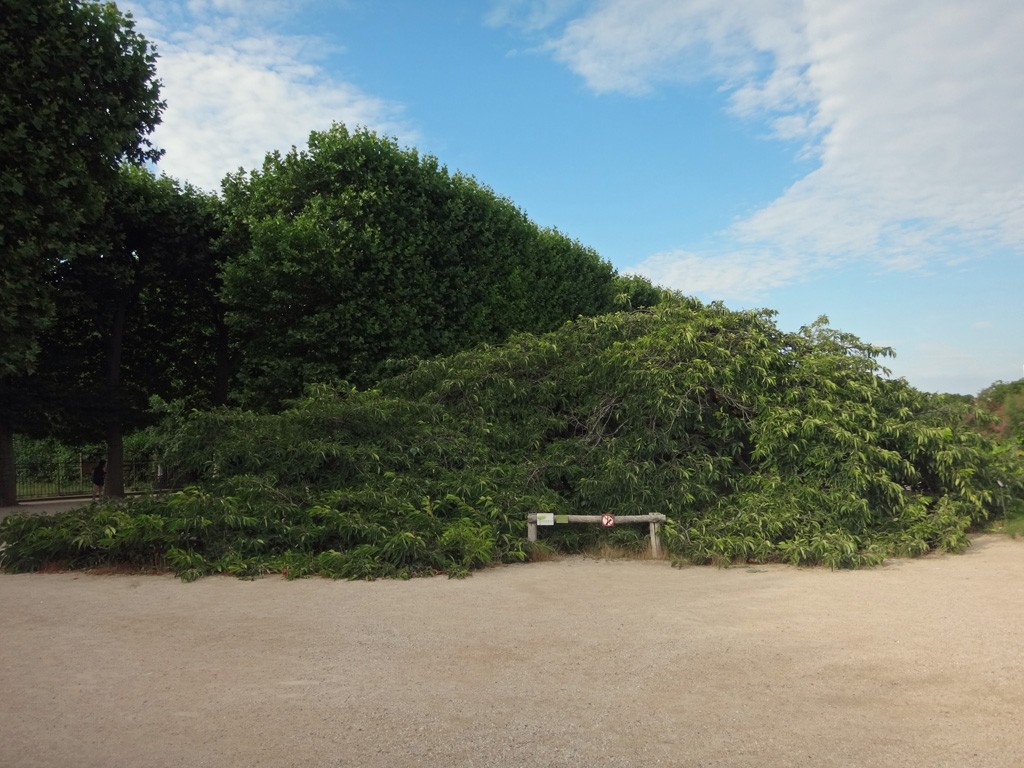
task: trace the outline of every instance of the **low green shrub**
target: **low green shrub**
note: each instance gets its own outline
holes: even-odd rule
[[[576,320],[553,334],[516,336],[505,344],[403,366],[372,390],[318,384],[281,414],[228,409],[172,413],[160,441],[169,462],[205,482],[178,494],[110,504],[54,518],[9,518],[0,528],[6,570],[32,570],[54,560],[77,566],[106,562],[163,563],[188,580],[210,573],[311,575],[350,578],[407,577],[438,572],[460,577],[487,564],[528,560],[525,523],[528,512],[628,515],[659,511],[668,517],[663,543],[677,563],[783,562],[844,568],[874,565],[886,557],[964,548],[968,529],[1018,509],[1024,486],[1019,452],[1007,449],[972,427],[971,404],[919,393],[901,380],[890,380],[877,360],[889,353],[819,322],[794,334],[778,330],[770,312],[737,312],[678,298],[647,310]],[[624,550],[646,549],[645,529],[559,526],[543,530],[543,548],[576,553],[606,544]]]

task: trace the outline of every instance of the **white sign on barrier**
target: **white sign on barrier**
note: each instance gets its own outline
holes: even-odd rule
[[[553,526],[555,523],[555,517],[554,513],[537,513],[536,518],[536,524],[542,526]]]

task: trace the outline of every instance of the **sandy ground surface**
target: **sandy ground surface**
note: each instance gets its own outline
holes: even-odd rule
[[[877,569],[843,573],[776,566],[672,569],[666,562],[570,559],[490,569],[461,581],[444,578],[366,583],[209,578],[187,585],[169,576],[0,575],[0,767],[218,766],[1024,766],[1024,541],[981,535],[967,553],[893,562]]]
[[[91,500],[83,497],[70,497],[62,499],[24,502],[16,506],[0,506],[0,521],[12,514],[49,514],[71,510],[89,504]]]

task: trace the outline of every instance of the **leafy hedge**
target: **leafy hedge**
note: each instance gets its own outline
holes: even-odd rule
[[[534,511],[581,514],[662,512],[669,517],[663,541],[676,562],[776,561],[846,567],[876,564],[887,556],[962,549],[968,528],[1019,503],[1022,485],[1018,459],[971,428],[967,412],[884,376],[877,359],[888,353],[819,322],[795,334],[779,331],[770,312],[738,312],[681,298],[652,310],[579,319],[550,334],[518,336],[506,343],[412,365],[368,391],[318,385],[283,413],[268,415],[233,409],[180,413],[167,429],[169,460],[206,479],[202,486],[165,499],[147,499],[49,519],[9,518],[1,527],[4,568],[30,571],[51,560],[79,566],[104,562],[167,563],[186,579],[220,571],[249,576],[265,572],[363,578],[443,572],[458,576],[491,562],[526,560],[525,514]],[[558,526],[544,532],[544,545],[573,552],[610,539],[619,547],[644,548],[643,532],[625,528],[608,533],[595,526]]]
[[[389,358],[449,354],[481,342],[501,342],[512,332],[546,332],[579,315],[597,315],[617,309],[622,295],[634,306],[657,304],[661,293],[643,278],[623,278],[594,251],[555,230],[540,228],[513,204],[465,175],[450,172],[436,160],[363,129],[351,133],[341,124],[311,134],[307,149],[268,154],[260,170],[229,176],[224,188],[233,237],[245,245],[224,264],[222,296],[228,309],[227,321],[241,357],[234,398],[245,407],[277,409],[283,401],[301,394],[303,382],[344,378],[363,384],[375,381],[379,366]]]

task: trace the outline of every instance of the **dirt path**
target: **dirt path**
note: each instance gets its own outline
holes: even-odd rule
[[[57,512],[69,511],[89,504],[91,499],[82,497],[69,497],[69,498],[38,501],[29,501],[13,506],[0,506],[0,521],[13,514],[51,514]]]
[[[12,767],[311,766],[1021,766],[1024,757],[1024,542],[982,535],[966,555],[929,557],[856,572],[759,567],[673,569],[665,563],[574,559],[489,570],[462,581],[438,579],[366,583],[209,578],[185,585],[171,577],[0,574],[0,766]]]

